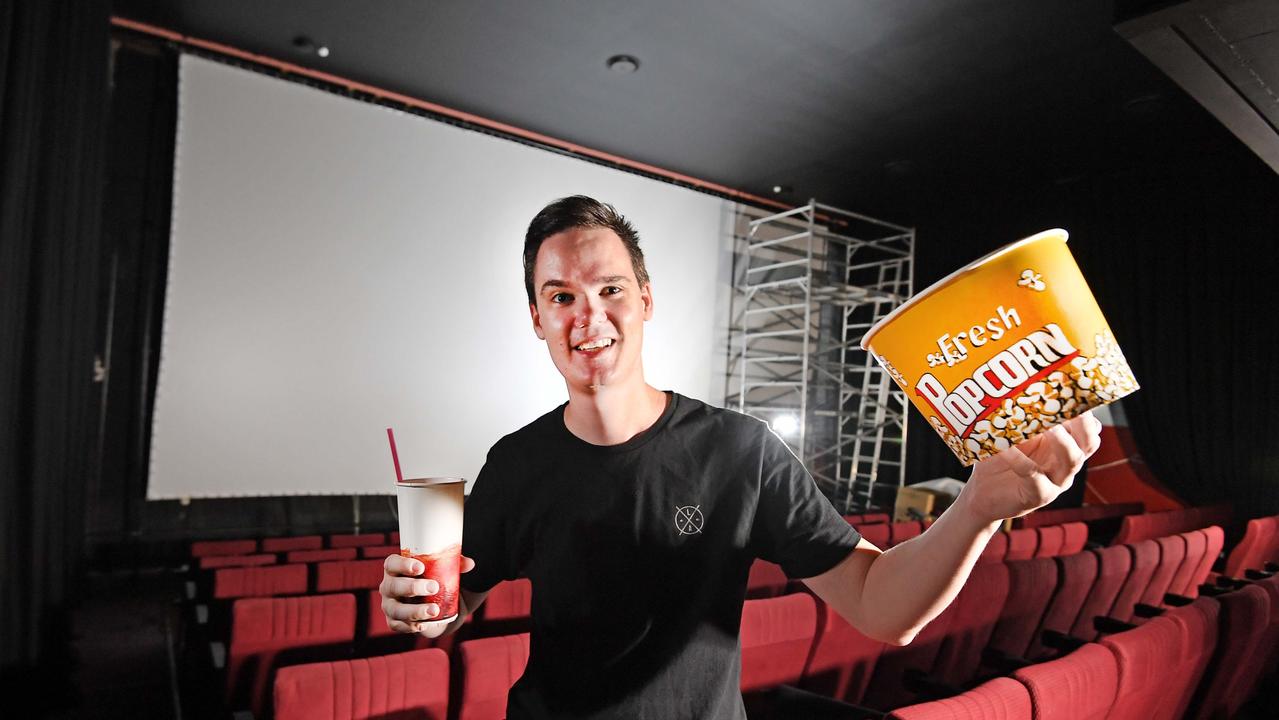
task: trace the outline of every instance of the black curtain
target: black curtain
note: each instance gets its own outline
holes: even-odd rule
[[[1237,518],[1279,513],[1279,417],[1271,404],[1279,398],[1279,383],[1271,363],[1279,358],[1279,315],[1275,289],[1279,281],[1279,176],[1205,113],[1189,141],[1167,144],[1162,157],[1116,162],[1115,167],[1025,184],[996,179],[954,185],[917,219],[917,288],[921,289],[961,265],[1002,244],[1053,226],[1068,228],[1072,250],[1143,389],[1122,401],[1139,451],[1159,480],[1191,504],[1231,501]],[[913,482],[941,475],[967,476],[925,423],[912,416],[908,464]]]
[[[7,682],[39,668],[41,677],[63,660],[69,605],[76,601],[84,528],[84,488],[95,467],[92,460],[95,399],[94,346],[104,154],[104,131],[108,93],[109,16],[107,4],[99,0],[12,0],[0,4],[0,666]]]

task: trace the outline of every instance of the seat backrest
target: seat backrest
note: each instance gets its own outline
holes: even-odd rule
[[[740,630],[741,664],[741,690],[746,693],[764,690],[783,684],[798,685],[813,646],[817,628],[817,610],[814,597],[806,593],[795,593],[785,596],[744,601]]]
[[[1008,546],[1004,559],[1010,561],[1017,560],[1026,560],[1034,557],[1038,544],[1038,536],[1037,529],[1031,528],[1024,529],[1014,529],[1008,532]]]
[[[1098,634],[1093,623],[1095,617],[1109,615],[1117,597],[1132,568],[1132,554],[1127,546],[1111,546],[1090,552],[1096,556],[1098,569],[1097,576],[1069,632],[1072,637],[1088,641],[1097,640]]]
[[[258,542],[253,539],[243,539],[239,540],[203,541],[192,542],[190,552],[190,557],[197,558],[219,555],[243,555],[257,552]]]
[[[1032,702],[1025,685],[1011,678],[999,677],[961,694],[940,700],[912,705],[896,709],[886,716],[886,720],[1018,720],[1032,718]]]
[[[1052,597],[1058,585],[1058,568],[1053,558],[1036,558],[1008,562],[1009,578],[1009,593],[999,620],[991,637],[990,647],[1005,654],[1017,657],[1024,657],[1036,634]]]
[[[390,544],[388,545],[375,545],[363,546],[359,548],[361,558],[366,559],[377,559],[385,561],[385,558],[390,555],[397,555],[401,552],[398,544]]]
[[[846,521],[853,525],[887,523],[891,520],[886,513],[874,512],[843,515]]]
[[[922,523],[917,520],[911,521],[895,522],[890,524],[890,545],[894,546],[918,536],[922,533],[923,529]]]
[[[758,558],[756,558],[750,567],[746,591],[746,597],[752,599],[781,596],[785,591],[790,581],[785,572],[780,565]]]
[[[481,609],[484,621],[505,621],[529,618],[531,613],[532,585],[528,578],[519,578],[514,580],[498,582],[489,592]]]
[[[1142,596],[1141,602],[1158,607],[1162,607],[1164,595],[1168,592],[1173,578],[1182,565],[1186,552],[1186,545],[1184,539],[1179,535],[1171,535],[1158,538],[1156,542],[1160,549],[1160,557],[1159,564],[1151,578],[1150,582]]]
[[[975,677],[981,663],[983,650],[987,647],[1008,598],[1010,583],[1008,567],[1003,563],[986,563],[976,565],[954,602],[955,612],[946,635],[941,645],[932,673],[941,682],[957,687],[966,687]]]
[[[861,702],[877,661],[885,645],[863,634],[851,625],[830,606],[818,602],[818,627],[814,648],[800,683],[801,688],[821,695],[856,704]]]
[[[261,543],[261,552],[281,553],[296,550],[310,550],[323,548],[323,538],[319,535],[312,535],[308,536],[302,536],[271,538],[263,539]]]
[[[328,548],[342,548],[359,547],[375,545],[383,545],[387,544],[386,534],[382,533],[364,533],[360,534],[340,534],[328,536]]]
[[[1058,567],[1058,586],[1027,652],[1025,657],[1034,660],[1047,657],[1056,653],[1043,644],[1042,632],[1048,630],[1068,634],[1074,625],[1098,575],[1098,559],[1093,553],[1077,553],[1072,555],[1053,558]]]
[[[1265,590],[1257,583],[1216,597],[1220,607],[1218,640],[1216,649],[1190,709],[1190,718],[1201,719],[1234,717],[1248,696],[1243,693],[1250,690],[1263,669],[1262,663],[1250,662],[1266,635],[1257,628],[1265,628],[1270,622],[1270,600]]]
[[[857,529],[865,540],[882,550],[886,549],[890,547],[890,525],[882,522],[881,524],[861,525],[857,526]]]
[[[1071,522],[1061,525],[1065,534],[1065,539],[1060,554],[1067,555],[1082,552],[1087,545],[1088,537],[1088,528],[1086,524],[1082,522]]]
[[[322,562],[315,565],[316,575],[315,591],[320,593],[375,588],[379,586],[384,576],[384,565],[382,560],[372,559],[368,560],[357,560]]]
[[[1110,650],[1098,644],[1089,643],[1058,659],[1040,663],[1017,670],[1012,676],[1025,686],[1030,696],[1035,720],[1108,720],[1118,689],[1118,669],[1115,657]]]
[[[1182,650],[1182,631],[1174,621],[1165,617],[1157,617],[1134,629],[1104,637],[1100,643],[1112,651],[1117,662],[1119,683],[1110,717],[1120,720],[1160,720],[1172,718],[1178,698],[1169,691],[1168,660],[1179,657]]]
[[[1065,541],[1065,531],[1062,525],[1050,525],[1034,528],[1038,535],[1038,542],[1034,557],[1055,557],[1060,554]]]
[[[1003,562],[1008,548],[1008,533],[1000,531],[993,534],[978,560],[977,563],[998,562]]]
[[[231,640],[228,648],[226,696],[230,709],[251,709],[256,717],[262,717],[263,710],[270,705],[270,680],[282,654],[309,649],[332,655],[350,654],[355,630],[355,597],[348,594],[279,598],[251,598],[235,600],[232,610]],[[317,660],[322,658],[313,656],[306,659]],[[295,660],[302,656],[291,654]]]
[[[459,682],[455,701],[457,705],[456,720],[503,720],[506,716],[508,693],[517,680],[522,676],[527,665],[529,653],[529,633],[470,640],[460,643],[457,648]]]
[[[250,567],[272,565],[277,562],[277,555],[269,553],[262,554],[238,555],[215,555],[202,557],[198,559],[200,570],[206,570],[227,567]]]
[[[949,607],[924,627],[910,643],[904,646],[886,645],[881,652],[865,695],[865,704],[875,708],[890,709],[900,707],[916,701],[915,693],[908,688],[906,681],[907,670],[919,670],[930,674],[942,645],[957,611],[954,602]]]
[[[1151,525],[1150,514],[1144,513],[1137,515],[1127,515],[1122,518],[1119,530],[1111,541],[1112,544],[1128,544],[1151,538],[1150,531]]]
[[[1205,536],[1206,544],[1204,557],[1192,580],[1196,595],[1199,586],[1206,582],[1214,566],[1221,555],[1225,540],[1223,528],[1218,525],[1212,525],[1199,531]]]
[[[443,650],[433,648],[368,658],[282,667],[277,674],[274,694],[275,720],[371,720],[393,717],[411,717],[426,720],[447,720],[449,693],[449,657]]]
[[[287,552],[285,560],[289,563],[315,563],[320,562],[353,560],[357,559],[358,549],[354,547],[313,550],[299,550]]]
[[[1132,620],[1135,605],[1140,602],[1154,574],[1159,567],[1160,547],[1154,540],[1144,540],[1129,545],[1113,546],[1126,548],[1130,552],[1132,559],[1131,571],[1121,587],[1109,614],[1115,619],[1125,622]]]
[[[1179,595],[1194,597],[1197,593],[1197,586],[1193,581],[1203,561],[1203,557],[1207,550],[1207,539],[1203,532],[1198,530],[1179,533],[1185,545],[1185,554],[1181,565],[1173,576],[1168,588],[1168,592]]]
[[[213,598],[218,599],[225,599],[303,594],[307,592],[308,572],[307,566],[303,564],[286,564],[256,567],[230,568],[221,568],[214,571],[213,580]]]
[[[1173,608],[1166,615],[1178,625],[1182,633],[1183,652],[1180,657],[1170,660],[1174,665],[1169,684],[1169,692],[1176,698],[1170,717],[1179,718],[1185,717],[1193,696],[1201,681],[1218,643],[1220,604],[1216,599],[1203,596],[1190,605]]]

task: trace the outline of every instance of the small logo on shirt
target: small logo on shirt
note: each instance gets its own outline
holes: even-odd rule
[[[704,517],[699,506],[685,506],[677,507],[675,517],[675,524],[680,535],[688,535],[701,533],[704,525]]]

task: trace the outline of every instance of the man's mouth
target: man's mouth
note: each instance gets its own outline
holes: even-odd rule
[[[574,351],[589,352],[602,350],[612,346],[615,341],[611,338],[600,338],[586,341],[573,347]]]

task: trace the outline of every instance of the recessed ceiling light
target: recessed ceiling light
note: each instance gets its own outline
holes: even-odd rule
[[[623,74],[627,74],[635,72],[639,67],[640,63],[638,59],[633,56],[624,54],[610,57],[606,62],[606,66],[612,71]]]
[[[293,40],[293,46],[297,51],[309,54],[313,54],[322,58],[327,58],[330,53],[330,49],[325,45],[317,43],[309,37],[304,35],[298,35]]]
[[[786,194],[792,192],[793,188],[787,185],[780,184],[772,186],[772,192],[777,195]]]

